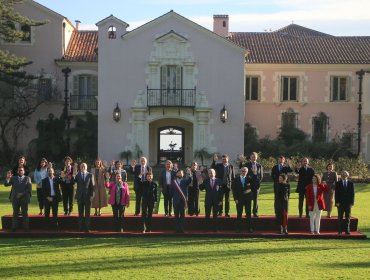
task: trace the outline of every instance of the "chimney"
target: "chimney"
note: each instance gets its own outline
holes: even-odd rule
[[[214,15],[213,18],[213,32],[223,37],[224,37],[228,36],[229,32],[229,16],[227,15]]]
[[[75,26],[76,30],[79,30],[79,28],[81,21],[79,20],[75,20]]]

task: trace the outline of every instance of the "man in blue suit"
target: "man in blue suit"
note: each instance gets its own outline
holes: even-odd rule
[[[171,190],[173,197],[173,202],[175,218],[176,232],[179,233],[184,233],[185,210],[187,208],[188,190],[188,186],[192,181],[191,171],[190,168],[187,168],[186,178],[183,178],[185,173],[181,170],[178,170],[176,174],[176,179],[174,179],[172,183]]]
[[[58,208],[59,204],[62,200],[62,197],[60,187],[62,182],[61,178],[54,176],[54,169],[50,167],[47,168],[48,177],[44,178],[41,182],[42,188],[42,192],[45,202],[45,215],[46,219],[49,219],[50,213],[50,208],[52,209],[53,221],[53,225],[55,229],[58,229]]]
[[[240,164],[240,168],[243,167],[247,167],[248,171],[248,176],[251,177],[256,177],[256,180],[254,180],[252,188],[253,214],[254,217],[258,217],[258,198],[260,190],[260,185],[263,178],[263,168],[261,164],[257,162],[258,155],[256,152],[252,152],[250,156],[250,161],[245,163],[241,162]]]
[[[222,181],[218,178],[215,177],[216,173],[214,169],[209,169],[208,172],[209,177],[203,183],[199,185],[199,190],[206,190],[205,199],[205,216],[207,227],[217,232],[218,228],[217,220],[219,205],[223,202],[221,201],[222,193]],[[213,214],[213,225],[210,219],[211,209]]]
[[[232,190],[234,199],[236,204],[237,212],[237,231],[241,232],[243,227],[242,222],[242,218],[243,210],[245,207],[247,227],[248,232],[252,233],[253,232],[251,216],[251,203],[253,199],[253,193],[255,189],[257,177],[258,176],[253,173],[250,174],[252,175],[248,175],[248,168],[242,167],[240,170],[240,175],[235,178],[232,185]]]
[[[169,160],[167,160],[165,164],[165,170],[162,171],[160,177],[159,183],[164,200],[164,204],[165,216],[172,216],[172,197],[171,188],[172,182],[176,177],[176,173],[173,169],[173,163]]]
[[[339,227],[338,234],[342,234],[344,230],[346,234],[350,234],[350,223],[351,209],[354,204],[354,200],[355,196],[354,191],[354,185],[352,181],[348,180],[349,174],[345,169],[341,174],[341,180],[336,183],[335,192],[335,203],[338,209],[338,219]],[[343,222],[343,215],[345,215],[345,219]]]

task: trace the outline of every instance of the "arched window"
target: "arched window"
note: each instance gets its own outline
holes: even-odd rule
[[[223,21],[222,26],[225,27],[226,27],[226,21]]]
[[[293,109],[289,108],[287,111],[282,113],[281,126],[284,128],[297,128],[298,126],[298,113],[294,112]]]
[[[116,27],[112,26],[109,26],[108,31],[108,38],[111,39],[116,39]]]

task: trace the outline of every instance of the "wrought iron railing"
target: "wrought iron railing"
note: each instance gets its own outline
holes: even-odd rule
[[[97,96],[93,95],[70,95],[70,110],[97,110],[97,104],[98,106],[97,100]]]
[[[151,89],[147,88],[147,107],[187,107],[194,108],[196,104],[196,88],[192,89]]]

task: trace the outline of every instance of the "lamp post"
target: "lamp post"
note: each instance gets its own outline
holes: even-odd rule
[[[70,137],[69,133],[70,127],[70,118],[68,113],[69,99],[68,80],[69,74],[71,71],[72,70],[68,67],[62,69],[62,74],[63,72],[65,80],[64,97],[64,103],[63,114],[66,122],[67,132],[66,146],[68,155],[70,152]]]

